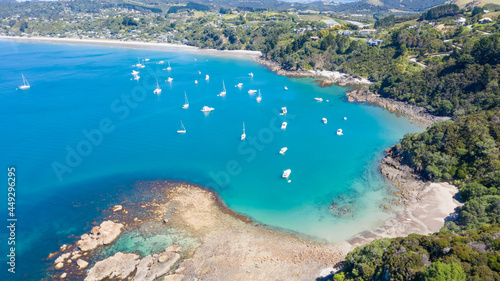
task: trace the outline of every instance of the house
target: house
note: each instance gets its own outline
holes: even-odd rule
[[[369,35],[374,33],[377,31],[374,29],[365,29],[361,30],[357,33],[360,35]]]
[[[337,21],[333,20],[323,20],[324,23],[327,24],[328,28],[331,28],[337,26],[341,26]]]
[[[459,19],[455,21],[455,24],[459,24],[462,25],[466,23],[466,19],[462,17],[459,18]]]
[[[493,22],[490,18],[486,17],[487,18],[483,18],[478,21],[479,24],[491,23]]]
[[[375,39],[371,39],[367,41],[367,44],[371,46],[379,46],[385,41],[377,39],[373,40]]]
[[[339,34],[348,36],[352,35],[353,32],[348,30],[344,31],[340,31]]]

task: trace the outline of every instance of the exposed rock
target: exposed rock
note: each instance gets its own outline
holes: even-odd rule
[[[121,205],[115,205],[113,208],[113,212],[121,211],[123,208]]]
[[[183,248],[179,246],[174,244],[169,246],[165,249],[165,252],[175,252],[177,253],[182,252]]]
[[[50,259],[58,254],[58,252],[52,252],[54,253],[50,253],[47,258],[48,259]]]
[[[84,269],[88,266],[88,262],[85,261],[81,259],[78,259],[77,261],[77,265],[78,265],[80,270]]]
[[[60,279],[65,279],[67,277],[67,273],[63,273],[62,275],[61,273]]]
[[[60,251],[63,252],[67,249],[67,244],[63,244],[60,248]]]
[[[64,262],[64,261],[72,254],[68,252],[68,253],[63,254],[56,259],[54,263],[56,264]]]
[[[163,223],[168,223],[168,219],[164,218],[166,219],[163,219]]]
[[[135,271],[136,267],[139,262],[139,255],[127,253],[126,254],[119,252],[113,256],[106,259],[102,261],[97,262],[89,271],[85,281],[97,281],[107,279],[124,279],[128,276]]]
[[[272,71],[279,75],[291,77],[305,77],[318,78],[323,79],[320,84],[322,86],[330,86],[331,84],[335,84],[340,86],[355,85],[366,85],[371,83],[368,79],[364,78],[354,77],[347,74],[336,71],[316,70],[285,70],[280,63],[260,57],[255,59],[255,61],[267,67]]]
[[[169,275],[164,278],[164,281],[180,281],[184,279],[184,275],[176,274],[171,274],[173,275]]]
[[[137,272],[133,280],[136,281],[153,281],[159,277],[164,275],[170,271],[175,264],[180,258],[180,256],[178,253],[170,252],[164,252],[159,254],[154,255],[150,255],[141,260],[137,268]]]
[[[120,234],[123,224],[112,222],[114,221],[106,221],[101,224],[99,228],[96,233],[96,227],[94,227],[91,234],[86,234],[82,235],[80,240],[76,242],[76,245],[79,246],[82,251],[89,251],[94,249],[99,246],[108,244],[115,240]]]
[[[64,263],[60,262],[61,263],[57,263],[55,266],[56,269],[60,269],[64,267]]]
[[[477,242],[470,242],[466,244],[471,248],[481,252],[485,252],[487,248],[487,246],[485,244]]]
[[[423,107],[416,106],[405,102],[399,101],[392,99],[382,97],[379,95],[369,91],[367,86],[349,91],[346,95],[348,101],[352,103],[356,101],[360,103],[368,102],[379,106],[392,112],[396,112],[424,125],[429,126],[436,122],[445,121],[451,119],[448,117],[443,117],[435,116],[430,113]]]

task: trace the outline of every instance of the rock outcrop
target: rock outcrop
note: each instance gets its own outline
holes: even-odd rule
[[[89,271],[87,277],[83,280],[88,281],[98,281],[108,279],[124,279],[134,272],[139,261],[139,255],[130,253],[126,254],[119,252],[113,256],[101,261],[97,262]]]
[[[99,226],[93,228],[90,234],[86,234],[82,235],[80,240],[75,243],[82,251],[89,251],[94,249],[98,247],[98,246],[110,244],[112,242],[120,235],[123,224],[112,222],[114,221],[105,221]]]
[[[395,112],[402,115],[409,117],[410,119],[423,125],[429,126],[436,122],[445,121],[451,119],[448,117],[443,117],[435,116],[429,113],[425,108],[417,106],[404,102],[382,97],[379,95],[369,91],[367,87],[360,87],[362,88],[355,89],[345,94],[349,102],[354,102],[363,103],[368,102],[372,104],[377,105],[392,112]]]
[[[181,247],[175,246],[170,246],[164,251],[158,254],[153,255],[149,255],[139,261],[139,255],[133,254],[125,254],[120,252],[102,261],[96,263],[89,271],[85,281],[95,281],[111,279],[123,279],[135,272],[135,276],[129,276],[130,280],[139,281],[152,281],[168,273],[181,258],[179,251],[183,251]]]

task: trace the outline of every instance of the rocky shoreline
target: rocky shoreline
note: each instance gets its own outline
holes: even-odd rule
[[[281,65],[274,61],[266,59],[262,57],[255,57],[254,61],[265,66],[270,70],[274,72],[278,75],[299,78],[304,78],[304,77],[321,79],[320,86],[330,86],[334,84],[341,86],[353,86],[368,85],[372,83],[366,78],[358,78],[351,76],[347,74],[336,71],[331,71],[307,70],[303,70],[291,71],[283,69]]]
[[[134,207],[125,203],[111,207],[106,212],[110,214],[101,225],[93,228],[89,233],[83,234],[74,245],[62,245],[59,251],[49,255],[48,260],[53,262],[50,271],[53,280],[84,280],[88,281],[113,280],[265,280],[272,276],[274,280],[303,280],[330,275],[343,259],[345,254],[350,247],[347,243],[337,244],[326,243],[254,223],[242,216],[229,210],[214,192],[198,186],[185,183],[158,181],[141,183],[141,188],[155,187],[154,200],[140,203]],[[147,255],[139,255],[136,248],[116,252],[112,250],[119,236],[127,236],[132,232],[135,236],[155,233],[164,239],[169,232],[182,233],[183,237],[195,240],[194,244],[183,248],[175,243]]]
[[[458,207],[463,204],[455,199],[458,192],[458,188],[448,183],[438,183],[425,181],[421,176],[405,163],[404,159],[397,154],[395,145],[385,151],[387,155],[379,166],[381,174],[394,186],[390,192],[393,199],[386,208],[398,207],[403,210],[395,210],[396,216],[386,221],[381,226],[365,232],[358,235],[348,242],[354,247],[366,244],[376,239],[385,238],[403,237],[413,233],[425,235],[439,231],[444,225],[446,219],[452,217]]]
[[[379,95],[369,91],[367,86],[354,89],[346,93],[346,96],[349,102],[354,102],[363,103],[367,102],[381,107],[390,111],[407,117],[416,122],[420,125],[427,127],[437,122],[440,122],[452,119],[448,117],[437,116],[430,114],[425,108],[409,104],[404,102],[382,97]]]

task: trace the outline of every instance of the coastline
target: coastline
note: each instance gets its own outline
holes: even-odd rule
[[[156,195],[152,201],[130,204],[116,205],[105,212],[109,214],[100,225],[81,235],[75,243],[70,245],[61,245],[59,251],[50,254],[48,259],[52,264],[48,269],[55,280],[63,276],[69,280],[103,280],[114,279],[110,276],[134,277],[138,280],[152,280],[141,276],[144,267],[149,274],[169,280],[265,280],[271,275],[276,280],[309,280],[314,277],[322,278],[332,274],[340,264],[349,248],[347,243],[326,243],[242,219],[241,215],[227,209],[216,193],[203,187],[182,182],[155,181],[137,183],[138,187],[146,188]],[[191,246],[171,244],[163,252],[153,253],[147,256],[138,256],[135,246],[128,250],[121,249],[119,253],[112,252],[102,257],[102,252],[107,252],[120,240],[119,236],[130,237],[130,232],[136,235],[158,235],[164,239],[170,233],[181,233],[184,238],[197,241]],[[97,243],[108,238],[107,243]],[[110,235],[107,229],[115,229]]]
[[[239,50],[226,50],[204,49],[192,46],[168,43],[155,43],[149,42],[129,41],[94,39],[59,38],[47,37],[28,37],[6,36],[0,36],[0,40],[24,42],[47,43],[65,44],[84,45],[102,46],[140,49],[155,50],[177,52],[185,52],[218,56],[229,56],[235,58],[250,58],[250,59],[261,56],[261,52],[257,51]]]
[[[366,78],[359,78],[353,77],[347,74],[336,71],[327,71],[303,70],[291,71],[283,69],[281,65],[274,61],[260,57],[254,58],[254,61],[266,67],[271,71],[276,73],[278,75],[297,78],[317,78],[322,79],[320,86],[330,86],[333,84],[340,86],[355,86],[368,85],[372,83]]]

